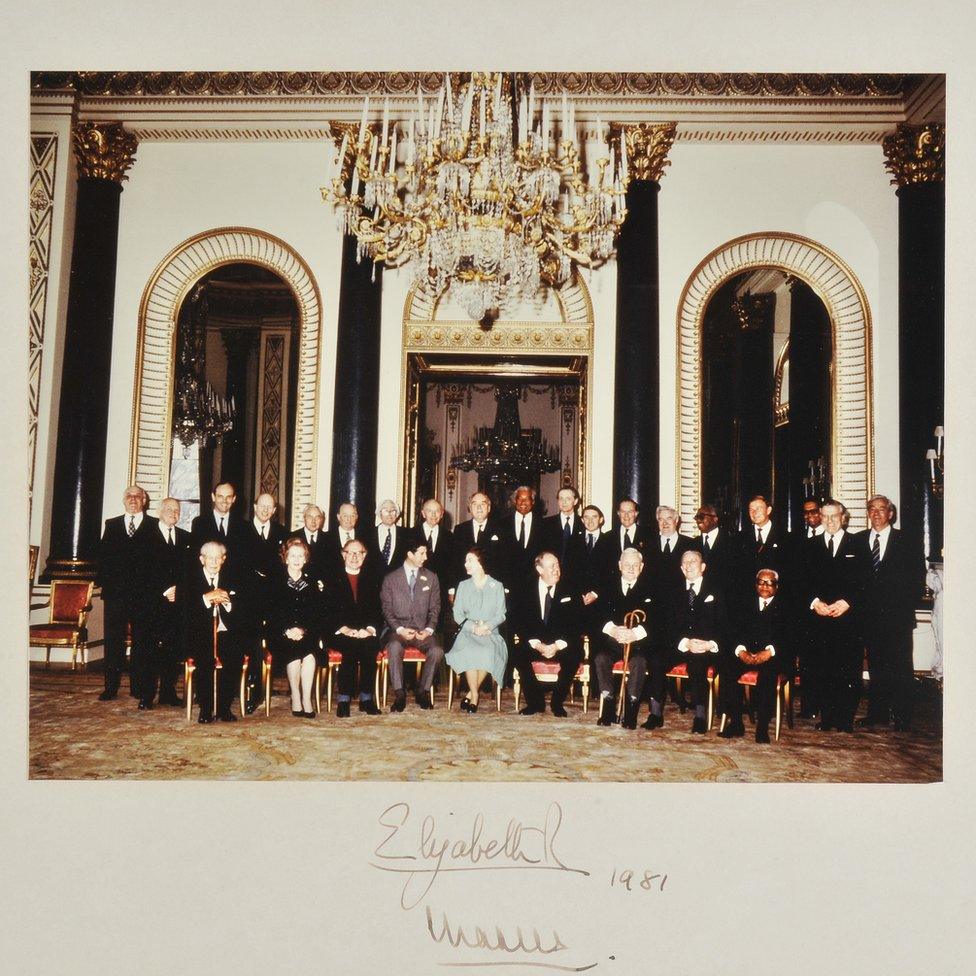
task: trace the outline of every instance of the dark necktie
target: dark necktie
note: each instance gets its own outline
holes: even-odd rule
[[[525,519],[524,514],[521,518],[518,541],[521,547],[525,548],[526,544],[525,533]]]
[[[135,529],[134,516],[130,516],[127,531],[129,537],[133,536]]]
[[[764,599],[760,599],[760,612],[765,612],[768,606],[768,601]]]
[[[552,587],[547,587],[544,603],[543,618],[544,623],[548,623],[552,605]]]
[[[435,538],[435,534],[433,529],[428,529],[430,530],[426,530],[427,538],[428,545],[431,553],[433,554],[435,550],[436,543]]]
[[[670,555],[672,550],[671,549],[671,544],[670,539],[667,539],[665,543],[663,551],[665,555]]]
[[[316,533],[312,533],[310,537],[310,545],[315,545],[316,543]]]
[[[710,547],[711,548],[709,544],[708,537],[704,535],[703,540],[703,551],[706,555],[710,551]]]
[[[594,537],[593,533],[587,533],[587,548],[589,553],[592,553],[593,548],[594,544]]]
[[[756,548],[757,552],[761,552],[763,548],[763,539],[761,529],[757,527],[756,532]]]
[[[564,521],[563,528],[563,537],[564,543],[569,540],[571,536],[570,522],[568,518]]]
[[[688,607],[690,608],[693,606],[695,599],[695,591],[693,586],[689,584],[687,592]]]
[[[171,546],[175,546],[174,531],[172,527],[169,527],[169,533],[168,544]]]
[[[876,532],[875,534],[872,549],[872,559],[873,569],[875,573],[879,572],[881,562],[880,545],[880,537]]]
[[[385,562],[389,565],[391,554],[392,530],[388,528],[386,537],[382,549],[382,556]]]
[[[835,553],[834,540],[834,536],[830,535],[828,543],[828,548],[829,554],[832,558]]]
[[[811,527],[812,528],[808,528],[808,538],[813,538],[815,534],[815,529]]]
[[[226,538],[225,523],[225,518],[221,517],[219,521],[219,533],[222,538]]]
[[[633,544],[629,528],[625,533],[625,541],[624,548],[631,548]]]
[[[413,598],[415,588],[416,578],[416,571],[411,569],[408,582],[411,598]]]
[[[263,524],[261,530],[262,539],[267,540],[268,538],[268,528],[267,524]]]

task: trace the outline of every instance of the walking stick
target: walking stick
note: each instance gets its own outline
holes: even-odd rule
[[[618,697],[617,714],[618,722],[622,719],[625,697],[625,692],[631,643],[624,644],[623,663],[621,675],[620,693]],[[627,613],[624,618],[624,627],[632,629],[638,624],[646,620],[646,612],[640,609],[636,609]]]
[[[215,602],[213,605],[213,616],[212,631],[214,668],[213,683],[213,715],[217,715],[217,696],[218,672],[222,667],[218,652],[219,605]]]

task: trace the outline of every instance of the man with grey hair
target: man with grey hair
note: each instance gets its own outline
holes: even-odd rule
[[[325,579],[340,577],[344,572],[343,550],[346,542],[360,538],[357,527],[359,516],[357,505],[345,500],[336,510],[336,520],[334,526],[325,535],[323,558],[323,575]]]
[[[98,700],[107,701],[117,698],[124,662],[127,630],[131,639],[130,696],[141,698],[137,675],[144,669],[149,640],[147,604],[151,591],[148,577],[151,561],[148,557],[149,544],[157,530],[157,520],[144,514],[149,498],[141,486],[131,485],[125,489],[123,497],[124,514],[106,520],[99,548],[97,582],[101,588],[104,605],[104,647],[105,657],[104,688]]]
[[[325,570],[326,534],[323,529],[325,515],[321,507],[313,503],[307,503],[302,511],[303,526],[299,534],[309,547],[310,555],[306,570],[313,579],[324,580]]]
[[[684,552],[696,549],[696,544],[692,539],[679,533],[680,517],[675,508],[667,505],[659,505],[655,511],[658,530],[658,536],[649,540],[644,555],[648,570],[653,582],[656,595],[662,606],[669,606],[671,596],[683,588],[684,578],[681,569],[681,559]]]
[[[380,574],[384,574],[402,565],[407,549],[407,531],[396,524],[400,517],[401,511],[397,503],[391,499],[384,499],[378,505],[376,511],[377,524],[364,540],[370,554],[369,558]]]

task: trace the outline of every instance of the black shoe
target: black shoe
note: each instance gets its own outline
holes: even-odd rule
[[[431,699],[429,690],[425,691],[421,689],[417,689],[415,692],[415,699],[416,703],[421,709],[428,710],[433,709],[434,706]]]
[[[637,724],[637,717],[639,706],[639,700],[628,698],[625,707],[623,718],[621,722],[622,727],[629,730],[636,730]]]
[[[600,709],[597,724],[601,726],[608,727],[616,722],[616,702],[613,697],[605,696],[601,696],[600,701]]]
[[[198,724],[210,724],[214,722],[214,718],[212,714],[201,713],[198,718]]]
[[[465,712],[469,712],[472,708],[470,700],[466,697],[460,701],[459,707],[461,711]]]
[[[117,696],[117,692],[113,691],[110,691],[106,689],[98,696],[98,700],[103,702],[108,701],[115,700]]]
[[[303,718],[308,719],[316,719],[316,713],[313,709],[309,711],[304,711],[299,713]]]
[[[663,716],[650,713],[645,722],[641,724],[641,728],[650,731],[663,727]]]
[[[718,733],[719,737],[727,739],[744,736],[745,731],[743,723],[741,721],[730,721],[723,730]]]
[[[757,726],[755,734],[755,739],[756,743],[766,744],[770,744],[770,738],[768,728],[761,726]]]
[[[376,705],[372,698],[364,700],[360,698],[359,705],[359,712],[369,715],[377,715],[381,714],[381,710]]]
[[[834,724],[824,721],[820,721],[815,726],[815,730],[822,732],[832,731],[834,728]]]
[[[245,710],[245,714],[250,715],[256,712],[263,703],[261,700],[250,700],[246,702]]]
[[[151,700],[143,699],[139,701],[138,708],[140,710],[153,710],[153,703]]]
[[[234,722],[238,721],[238,717],[228,710],[219,713],[217,717],[219,721],[224,722]]]
[[[470,702],[467,703],[468,706],[466,710],[469,714],[473,714],[477,713],[478,709],[478,705]]]
[[[545,708],[534,704],[528,704],[520,710],[518,714],[525,716],[529,716],[537,714],[544,713]]]
[[[350,702],[346,701],[342,701],[338,703],[337,710],[337,718],[348,718],[350,715]]]
[[[304,713],[302,710],[294,710],[293,708],[292,713],[293,717],[303,717]]]
[[[691,732],[694,734],[706,734],[707,730],[706,723],[706,719],[703,717],[696,717],[693,721]]]
[[[175,695],[169,695],[160,698],[158,703],[161,705],[173,706],[178,707],[183,707],[185,703],[184,700]]]
[[[561,702],[550,702],[550,708],[553,715],[560,718],[568,717],[568,713]]]
[[[406,694],[402,689],[395,692],[395,698],[390,710],[393,713],[399,713],[405,711],[406,701]]]

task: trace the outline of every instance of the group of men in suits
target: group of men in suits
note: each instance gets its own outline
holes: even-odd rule
[[[416,690],[417,705],[431,708],[430,690],[443,657],[448,608],[470,547],[480,547],[487,571],[502,582],[507,593],[510,671],[517,668],[529,715],[545,711],[544,687],[535,671],[556,673],[549,709],[559,717],[589,639],[591,669],[599,700],[598,723],[634,729],[642,701],[650,706],[643,729],[663,726],[667,672],[680,662],[686,666],[695,733],[704,732],[709,677],[720,674],[726,738],[743,735],[738,677],[756,670],[757,741],[767,741],[777,678],[791,676],[799,658],[804,714],[819,716],[818,728],[850,730],[860,695],[862,655],[867,651],[872,690],[865,724],[908,729],[911,716],[913,607],[924,564],[892,526],[894,507],[883,495],[868,500],[869,531],[848,534],[846,508],[834,500],[805,503],[803,532],[789,533],[773,521],[770,501],[758,495],[748,503],[748,525],[737,534],[721,527],[716,506],[703,503],[694,515],[699,536],[683,535],[677,510],[661,504],[655,511],[656,530],[642,522],[636,500],[621,499],[610,531],[599,506],[585,505],[571,486],[558,490],[554,515],[541,517],[533,488],[519,486],[506,513],[496,516],[487,495],[477,491],[468,499],[469,518],[452,530],[443,524],[444,508],[435,498],[422,503],[420,524],[405,529],[398,504],[386,498],[376,508],[376,525],[361,530],[356,505],[343,501],[328,532],[322,508],[308,504],[298,533],[311,553],[306,571],[328,596],[330,629],[322,643],[341,653],[338,715],[346,715],[358,690],[360,711],[377,714],[372,692],[377,650],[387,649],[396,713],[406,706],[403,655],[412,646],[426,653]],[[124,515],[107,520],[102,542],[100,580],[106,608],[105,700],[117,695],[127,637],[132,647],[131,691],[150,709],[158,686],[160,703],[179,704],[175,677],[188,640],[205,671],[216,621],[227,687],[218,689],[218,717],[228,719],[233,679],[249,646],[249,708],[256,705],[262,655],[257,652],[271,575],[280,570],[279,549],[289,534],[275,519],[275,500],[260,494],[247,521],[234,515],[235,487],[222,482],[212,490],[212,509],[195,517],[189,533],[178,528],[179,502],[168,497],[160,504],[158,521],[145,514],[146,494],[136,485],[125,490]]]

